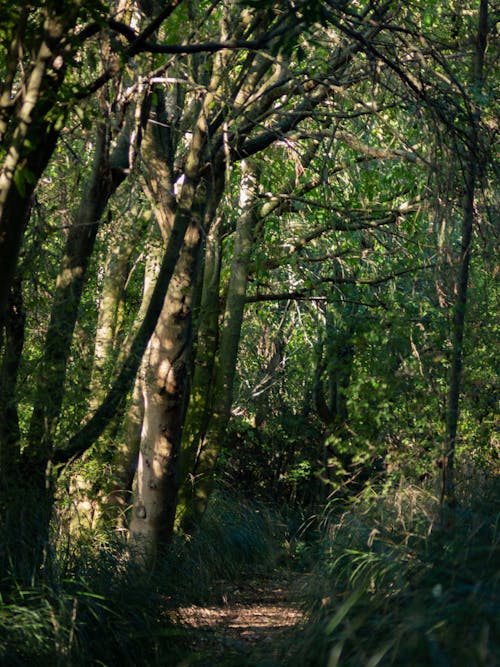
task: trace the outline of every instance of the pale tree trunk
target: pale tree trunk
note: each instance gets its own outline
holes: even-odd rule
[[[139,561],[153,567],[158,545],[167,543],[172,534],[176,506],[178,465],[181,433],[187,389],[187,378],[191,341],[191,310],[199,251],[200,233],[199,222],[195,220],[188,229],[183,247],[165,299],[164,305],[146,353],[146,368],[143,386],[144,414],[137,471],[137,485],[129,531],[129,541],[131,552]]]
[[[123,313],[123,302],[127,280],[129,276],[130,260],[140,238],[145,232],[144,227],[137,218],[130,215],[117,233],[118,239],[113,238],[109,246],[104,271],[104,275],[99,302],[98,319],[96,329],[94,349],[94,359],[89,388],[90,395],[89,408],[91,412],[95,411],[105,396],[106,385],[111,375],[113,363],[113,357],[116,353]],[[147,265],[145,282],[151,269]],[[148,250],[147,264],[151,264]],[[159,262],[157,258],[154,263],[158,266]]]
[[[142,400],[144,405],[140,449],[137,466],[135,495],[130,522],[129,543],[132,555],[145,565],[153,567],[158,546],[168,542],[172,533],[177,499],[179,455],[182,427],[189,388],[187,375],[191,360],[192,326],[192,311],[195,292],[197,267],[200,257],[201,226],[205,210],[208,184],[198,174],[205,149],[206,107],[200,111],[198,126],[193,138],[178,202],[175,197],[173,155],[176,145],[169,122],[170,99],[165,97],[162,90],[157,90],[151,112],[156,122],[148,124],[142,147],[145,175],[143,187],[154,207],[155,216],[168,250],[176,233],[179,215],[190,217],[182,245],[154,331],[149,342],[143,361]]]
[[[203,515],[213,486],[212,479],[215,466],[230,415],[232,401],[234,377],[243,316],[250,260],[254,241],[255,227],[259,219],[258,200],[259,173],[256,164],[250,161],[242,162],[242,180],[240,202],[241,212],[237,223],[224,318],[220,335],[219,350],[212,395],[211,417],[199,449],[193,472],[190,498],[186,498],[186,508],[181,521],[184,529],[189,530]]]
[[[451,367],[448,393],[446,427],[446,449],[443,464],[443,499],[452,505],[455,500],[454,475],[456,442],[459,417],[459,404],[461,388],[465,321],[473,229],[475,214],[475,199],[481,158],[479,132],[480,108],[478,99],[483,88],[484,57],[487,45],[488,25],[488,0],[481,0],[480,4],[475,56],[472,70],[473,106],[471,111],[466,162],[464,166],[465,193],[464,198],[461,237],[461,244],[456,293],[453,316]]]
[[[144,415],[143,384],[148,355],[145,354],[136,377],[131,399],[127,411],[123,431],[119,434],[112,465],[113,477],[110,488],[104,502],[106,515],[111,514],[119,530],[123,530],[127,524],[127,511],[131,505],[132,485],[137,467],[137,461],[140,449],[142,425]],[[162,256],[164,249],[164,244],[155,238],[148,244],[144,280],[143,294],[140,308],[136,318],[137,322],[141,323],[145,316],[157,278]]]

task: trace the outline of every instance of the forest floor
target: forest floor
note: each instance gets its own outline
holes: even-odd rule
[[[278,570],[271,576],[234,584],[229,582],[217,582],[217,588],[222,590],[218,604],[181,606],[175,611],[175,619],[182,627],[190,647],[189,655],[179,662],[178,667],[211,667],[222,665],[226,667],[276,667],[282,663],[286,653],[287,638],[291,631],[304,618],[295,597],[296,581],[292,581],[293,573]]]

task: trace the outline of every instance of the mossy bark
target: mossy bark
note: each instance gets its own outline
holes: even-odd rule
[[[198,323],[196,334],[196,352],[193,367],[189,402],[183,432],[179,479],[178,516],[183,517],[192,494],[193,475],[200,439],[205,431],[209,418],[215,360],[218,344],[220,308],[219,288],[222,253],[221,221],[217,220],[212,226],[205,243],[202,291],[197,319]]]

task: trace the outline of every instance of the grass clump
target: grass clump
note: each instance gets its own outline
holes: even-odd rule
[[[37,665],[63,666],[104,665],[122,665],[155,664],[155,655],[167,648],[166,634],[170,630],[164,619],[160,622],[160,596],[156,585],[141,571],[126,560],[122,544],[103,544],[86,539],[81,541],[73,553],[55,553],[49,580],[41,574],[28,586],[20,587],[15,581],[3,582],[3,592],[0,602],[0,664],[11,667]]]
[[[317,563],[307,581],[303,596],[309,620],[302,630],[290,663],[308,666],[375,667],[379,665],[455,667],[492,667],[500,662],[500,498],[494,493],[495,479],[490,479],[481,488],[482,503],[476,502],[475,497],[463,498],[460,506],[443,514],[438,498],[426,490],[405,482],[382,493],[369,490],[354,500],[346,510],[331,512],[326,520]]]
[[[81,531],[77,538],[59,525],[58,548],[46,549],[44,563],[40,571],[23,577],[12,567],[5,567],[0,580],[0,667],[58,667],[163,665],[177,665],[191,653],[190,636],[175,620],[171,613],[179,605],[218,601],[226,595],[227,589],[251,570],[254,576],[268,572],[275,566],[284,528],[278,516],[263,505],[219,492],[215,494],[199,529],[192,538],[177,536],[166,552],[158,556],[154,573],[146,572],[128,557],[126,544],[116,538],[112,529]]]

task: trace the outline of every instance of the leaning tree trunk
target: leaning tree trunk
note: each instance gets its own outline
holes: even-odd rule
[[[17,263],[25,229],[29,218],[33,192],[55,149],[61,126],[60,119],[55,121],[56,114],[51,112],[57,102],[57,96],[64,80],[66,68],[58,65],[58,59],[70,59],[73,41],[66,38],[76,25],[81,8],[78,3],[63,4],[45,9],[30,27],[36,37],[31,45],[27,32],[29,8],[23,8],[19,14],[19,23],[10,16],[10,24],[5,24],[6,52],[6,66],[3,76],[0,99],[0,139],[3,148],[0,169],[0,351],[3,345],[3,325],[7,311],[10,290],[15,278]],[[29,66],[25,68],[22,62],[24,50],[34,46]],[[16,97],[16,104],[11,103]]]
[[[92,413],[97,408],[105,394],[105,387],[111,375],[114,359],[116,355],[119,334],[122,323],[125,291],[130,270],[130,260],[140,238],[145,232],[144,226],[138,223],[137,219],[130,216],[123,228],[118,231],[118,239],[113,239],[108,249],[101,292],[99,298],[99,307],[94,346],[94,358],[89,388],[90,397],[89,402],[89,408]]]
[[[3,148],[0,163],[0,355],[2,359],[2,382],[8,381],[2,388],[4,407],[8,412],[2,426],[0,446],[3,473],[10,479],[7,487],[2,483],[0,490],[0,522],[5,535],[12,539],[8,545],[4,539],[0,548],[0,569],[5,573],[14,568],[18,582],[30,584],[40,569],[46,545],[48,521],[51,511],[51,498],[45,487],[46,470],[44,466],[32,465],[24,460],[19,445],[17,418],[15,414],[15,386],[22,336],[16,341],[12,340],[14,329],[22,325],[22,319],[12,309],[19,293],[15,284],[20,250],[30,215],[33,192],[55,149],[60,130],[54,109],[66,68],[56,66],[57,58],[70,56],[73,47],[67,37],[76,24],[81,6],[45,7],[28,26],[29,8],[20,6],[18,23],[9,12],[3,30],[6,46],[3,55],[5,65],[0,94],[0,140]],[[29,50],[28,59],[23,63],[24,54]],[[16,487],[10,486],[15,479]]]
[[[28,446],[23,450],[21,458],[20,475],[30,489],[30,497],[34,499],[37,507],[36,536],[33,540],[41,545],[47,541],[53,502],[53,477],[51,466],[53,447],[53,437],[63,398],[66,365],[76,320],[77,308],[81,293],[86,266],[95,235],[98,220],[104,207],[103,202],[110,182],[109,163],[107,156],[107,129],[101,125],[92,176],[67,241],[65,256],[58,280],[45,346],[44,358],[38,376],[38,383],[28,438]]]
[[[125,177],[125,165],[118,164],[113,168],[108,154],[109,142],[109,131],[106,123],[102,123],[99,127],[93,168],[67,239],[62,263],[57,281],[38,384],[29,435],[30,448],[35,449],[45,462],[49,460],[52,447],[52,442],[64,395],[64,387],[67,365],[88,265],[94,246],[101,217],[111,196]]]

